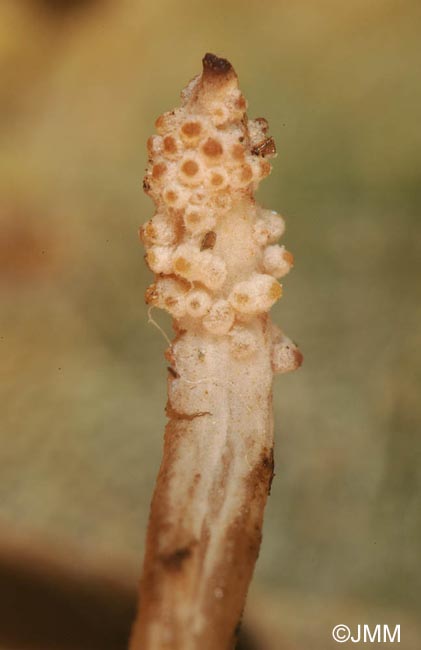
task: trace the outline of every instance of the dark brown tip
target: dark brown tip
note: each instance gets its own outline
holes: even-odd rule
[[[211,53],[206,53],[202,60],[203,66],[203,70],[204,74],[220,75],[224,75],[234,70],[233,69],[229,61],[223,58],[220,58],[215,55]]]

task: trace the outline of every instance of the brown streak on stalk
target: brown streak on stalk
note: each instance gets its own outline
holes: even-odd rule
[[[159,556],[159,559],[166,569],[172,571],[180,571],[183,567],[184,561],[191,557],[192,551],[191,546],[184,546],[186,547],[179,548],[172,552]]]
[[[263,517],[263,511],[273,474],[273,448],[263,450],[260,459],[245,481],[245,495],[241,512],[228,527],[225,533],[223,543],[224,549],[233,549],[231,555],[227,552],[209,579],[208,597],[204,606],[204,611],[208,624],[200,641],[206,649],[211,648],[213,641],[214,647],[227,648],[233,647],[238,627],[238,622],[241,618],[244,602],[238,595],[245,593],[253,572],[254,565],[258,555],[261,542]],[[217,602],[213,596],[213,592],[223,584],[223,597]],[[225,580],[228,574],[230,583]]]
[[[197,418],[205,416],[210,416],[213,414],[207,411],[194,413],[190,414],[186,413],[182,413],[174,409],[170,403],[168,402],[166,406],[166,416],[172,420],[182,420],[191,421]]]

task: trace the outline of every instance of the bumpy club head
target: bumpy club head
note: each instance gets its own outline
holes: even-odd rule
[[[277,281],[293,267],[293,255],[275,242],[284,232],[284,219],[272,211],[261,208],[255,201],[254,193],[260,182],[271,170],[269,159],[277,153],[273,139],[267,135],[268,123],[264,118],[248,119],[246,112],[246,101],[239,88],[237,75],[229,61],[208,52],[204,57],[202,73],[194,78],[182,92],[182,106],[160,116],[156,122],[157,134],[148,140],[149,166],[144,182],[145,189],[157,206],[156,214],[140,231],[147,250],[146,260],[157,279],[147,292],[146,299],[149,304],[166,309],[174,317],[177,329],[201,328],[215,335],[229,335],[233,341],[233,350],[254,350],[253,344],[246,346],[244,342],[253,339],[253,319],[264,317],[272,306],[282,296],[282,287]],[[297,349],[293,343],[283,341],[283,353],[274,355],[273,369],[277,373],[298,366],[299,355],[286,354],[286,350]],[[273,345],[279,348],[280,342],[274,340]]]

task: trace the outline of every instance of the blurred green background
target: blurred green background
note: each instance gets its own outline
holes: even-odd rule
[[[274,389],[276,424],[276,477],[266,515],[264,540],[252,590],[271,605],[290,648],[330,648],[330,628],[361,611],[360,624],[383,615],[381,622],[406,625],[406,648],[420,648],[421,634],[414,621],[421,596],[420,540],[421,536],[420,346],[421,192],[419,179],[421,166],[420,2],[408,0],[324,0],[174,1],[2,0],[0,11],[0,352],[1,393],[0,528],[46,537],[59,548],[64,541],[86,554],[124,559],[133,569],[133,581],[139,572],[150,498],[160,460],[166,396],[165,340],[148,322],[142,295],[150,279],[137,238],[137,226],[153,214],[153,206],[140,187],[146,161],[145,140],[152,133],[155,116],[178,105],[180,89],[199,71],[206,50],[227,57],[235,67],[252,116],[266,116],[280,152],[271,175],[259,191],[259,201],[287,217],[286,245],[296,256],[296,267],[284,284],[284,296],[273,317],[300,346],[306,359],[301,371],[276,379]],[[169,334],[171,326],[164,313],[155,317]]]

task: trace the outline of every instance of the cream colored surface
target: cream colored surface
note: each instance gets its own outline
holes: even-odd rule
[[[207,53],[203,60],[203,74],[195,78],[182,94],[182,106],[158,118],[156,124],[159,134],[148,140],[149,164],[143,187],[155,201],[157,213],[141,230],[148,265],[158,275],[145,294],[148,304],[162,307],[172,314],[177,335],[165,354],[169,363],[167,425],[163,459],[152,504],[140,596],[140,610],[131,641],[131,650],[208,650],[232,648],[260,544],[263,513],[273,474],[272,372],[286,372],[299,366],[302,358],[295,345],[271,327],[268,312],[283,293],[275,278],[283,259],[283,274],[288,273],[293,257],[278,246],[265,246],[285,228],[282,218],[259,207],[253,196],[260,180],[270,171],[265,152],[275,153],[273,140],[266,135],[268,126],[265,120],[248,121],[236,74],[228,61]],[[276,264],[269,265],[264,258],[278,250]]]

